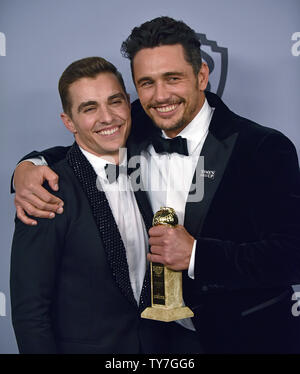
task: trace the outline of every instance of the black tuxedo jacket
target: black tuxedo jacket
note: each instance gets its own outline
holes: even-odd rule
[[[197,240],[195,264],[195,281],[184,276],[184,296],[186,303],[194,308],[195,315],[194,322],[203,340],[204,349],[209,352],[236,353],[271,353],[300,352],[299,342],[300,320],[294,317],[291,312],[293,291],[291,285],[300,283],[300,179],[297,155],[293,144],[278,131],[261,126],[231,112],[216,95],[207,93],[208,102],[215,110],[201,154],[204,158],[204,166],[206,171],[214,171],[214,178],[204,177],[204,199],[198,203],[187,203],[184,226]]]
[[[204,198],[199,202],[187,202],[184,225],[197,241],[195,264],[195,279],[191,280],[184,271],[183,278],[183,291],[186,304],[192,308],[195,314],[193,320],[206,353],[272,353],[299,352],[300,319],[292,315],[292,285],[300,283],[300,184],[298,160],[294,146],[284,135],[275,130],[261,126],[235,114],[213,93],[205,93],[209,103],[215,109],[201,154],[204,158],[204,169],[214,173],[204,173]],[[155,128],[137,101],[132,105],[133,129],[128,143],[132,154],[138,154],[147,146],[160,130]],[[64,158],[67,148],[57,147],[42,153],[50,165],[59,158]],[[141,209],[148,210],[146,200],[140,202]],[[25,157],[38,155],[41,153],[33,153]]]
[[[64,200],[66,211],[55,220],[39,219],[36,227],[27,226],[17,219],[12,247],[11,266],[11,287],[12,319],[20,353],[184,353],[189,352],[189,341],[186,347],[183,343],[188,332],[174,324],[169,325],[141,319],[140,314],[146,306],[150,306],[149,273],[146,274],[139,304],[135,300],[131,286],[125,248],[104,192],[97,189],[95,172],[75,143],[66,158],[55,164],[54,169],[60,176],[60,191],[56,194]],[[143,207],[141,211],[147,228],[150,229],[152,214],[146,200],[137,191],[136,196]],[[198,347],[190,346],[196,353]],[[175,343],[181,335],[184,339]]]

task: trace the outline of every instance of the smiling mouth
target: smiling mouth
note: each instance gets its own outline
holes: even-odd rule
[[[104,129],[96,132],[99,134],[105,136],[109,136],[114,134],[119,130],[120,126],[117,126],[112,128],[106,129]]]
[[[160,106],[153,107],[156,111],[162,114],[167,114],[171,113],[170,114],[176,110],[180,104],[170,104],[172,105]]]

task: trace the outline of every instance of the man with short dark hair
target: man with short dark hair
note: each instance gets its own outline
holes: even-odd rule
[[[35,227],[26,226],[17,218],[12,247],[11,268],[11,287],[12,319],[20,353],[185,353],[194,348],[190,340],[185,341],[188,332],[176,325],[164,325],[140,319],[140,313],[149,303],[149,278],[146,274],[148,241],[147,230],[151,225],[151,208],[146,206],[141,216],[128,175],[117,171],[126,166],[125,156],[118,151],[125,146],[131,127],[130,104],[121,75],[111,63],[100,57],[90,57],[73,62],[63,73],[59,82],[59,90],[64,111],[61,116],[66,127],[75,136],[75,142],[63,160],[56,163],[53,170],[61,176],[59,193],[55,194],[65,202],[66,212],[53,220],[40,219]],[[175,345],[175,338],[181,339]]]
[[[187,319],[180,322],[187,329],[196,331],[206,353],[299,353],[298,337],[300,330],[299,321],[291,313],[293,290],[291,286],[300,282],[300,184],[298,158],[293,144],[280,132],[259,125],[235,114],[214,94],[205,91],[209,73],[207,65],[200,62],[200,48],[195,32],[184,23],[168,17],[158,17],[135,28],[122,46],[122,52],[130,59],[133,78],[142,108],[135,102],[133,116],[134,120],[135,152],[142,155],[141,170],[143,183],[148,187],[159,174],[161,187],[158,192],[150,188],[146,192],[153,211],[164,205],[173,207],[178,214],[180,225],[174,229],[160,226],[151,228],[149,232],[151,249],[147,259],[164,264],[172,270],[183,270],[183,295],[185,303],[194,310],[195,317],[191,320]],[[205,187],[202,201],[191,201],[189,189],[181,188],[183,179],[190,187],[196,177],[197,165],[202,161],[200,156],[204,156],[204,166],[200,174]],[[17,177],[20,191],[16,202],[24,208],[23,200],[33,202],[29,197],[25,198],[28,182],[23,183],[24,175],[20,166]],[[26,165],[26,179],[44,177],[43,168],[39,171]]]

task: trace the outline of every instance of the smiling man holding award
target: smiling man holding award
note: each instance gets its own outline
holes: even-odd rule
[[[205,91],[209,74],[208,67],[201,59],[200,43],[194,31],[181,21],[176,21],[168,17],[159,17],[136,27],[122,46],[122,53],[130,59],[132,75],[140,101],[132,104],[134,153],[141,155],[141,177],[144,186],[159,185],[159,189],[145,187],[147,197],[154,213],[164,207],[173,208],[177,215],[179,223],[174,227],[158,224],[149,230],[151,251],[147,258],[154,264],[161,264],[174,271],[182,271],[183,301],[195,315],[177,321],[185,328],[195,333],[202,345],[204,353],[299,353],[300,320],[292,316],[291,310],[293,290],[291,286],[300,282],[300,182],[297,155],[293,144],[280,132],[259,125],[235,114],[214,94]],[[20,217],[29,223],[33,221],[24,216],[23,208],[29,205],[41,206],[40,198],[34,200],[29,197],[28,180],[38,186],[38,180],[47,178],[48,168],[38,170],[34,166],[20,165],[16,172],[17,203]],[[193,198],[199,191],[192,191],[191,185],[197,185],[200,178],[200,199]],[[54,212],[60,200],[54,199],[51,206]]]

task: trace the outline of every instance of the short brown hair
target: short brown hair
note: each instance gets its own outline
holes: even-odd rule
[[[192,29],[182,21],[178,21],[170,17],[162,16],[163,17],[158,17],[144,23],[140,26],[134,28],[128,38],[122,43],[121,52],[123,56],[130,59],[132,76],[134,81],[133,61],[135,56],[141,49],[148,48],[152,48],[167,45],[181,44],[184,50],[184,55],[186,60],[192,67],[195,75],[197,76],[202,64],[202,60],[200,46],[200,42],[194,30]]]
[[[85,77],[94,78],[99,74],[108,72],[114,74],[117,78],[126,95],[126,90],[124,82],[121,74],[113,64],[103,58],[99,57],[88,57],[76,61],[72,63],[65,69],[60,78],[59,82],[58,87],[63,109],[65,113],[71,117],[71,108],[72,104],[69,95],[69,86],[76,81],[80,79]]]

